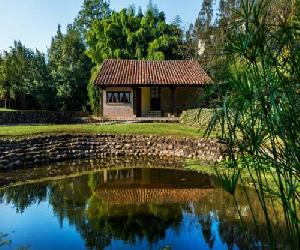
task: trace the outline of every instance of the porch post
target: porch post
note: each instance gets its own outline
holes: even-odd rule
[[[103,101],[104,97],[104,92],[106,88],[103,86],[101,86],[101,95],[100,106],[100,110],[101,114],[100,114],[103,118],[104,113],[103,115],[104,112],[103,110],[104,104],[104,99]]]
[[[171,109],[172,115],[176,116],[175,115],[175,93],[176,87],[172,86],[171,88],[170,86],[171,94]]]
[[[132,94],[133,94],[132,98],[133,112],[133,116],[134,114],[137,118],[137,94],[138,88],[135,86],[134,86],[130,89],[132,89]]]

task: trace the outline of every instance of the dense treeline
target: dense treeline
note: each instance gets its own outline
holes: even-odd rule
[[[219,8],[214,8],[212,0],[207,0],[199,1],[199,6],[201,10],[197,19],[186,33],[181,27],[181,20],[179,16],[175,16],[173,23],[167,23],[163,12],[159,11],[155,4],[150,1],[145,12],[132,6],[117,12],[111,10],[108,2],[104,0],[84,0],[83,5],[73,23],[68,26],[66,32],[62,32],[59,25],[57,33],[53,38],[50,47],[45,53],[25,47],[20,41],[15,41],[12,47],[7,51],[0,52],[0,99],[7,99],[11,100],[15,108],[24,109],[73,110],[86,110],[91,106],[94,112],[99,111],[99,90],[95,89],[92,84],[93,77],[98,70],[105,58],[146,59],[160,60],[169,59],[179,59],[194,58],[200,60],[214,79],[218,81],[222,79],[224,68],[222,52],[224,44],[224,33],[227,25],[230,20],[230,8],[238,6],[237,1],[229,0],[220,0]]]
[[[93,80],[104,59],[111,58],[134,59],[151,59],[155,60],[174,59],[197,59],[217,84],[224,82],[228,71],[226,61],[230,53],[226,53],[227,29],[236,20],[235,13],[240,7],[240,0],[205,0],[199,1],[200,12],[194,24],[191,24],[188,30],[184,30],[181,26],[181,20],[179,16],[175,16],[173,23],[167,23],[164,12],[160,12],[156,6],[150,1],[145,12],[132,6],[117,12],[111,10],[108,2],[104,0],[84,0],[83,5],[73,23],[68,26],[66,31],[62,32],[59,25],[57,32],[53,37],[49,49],[44,53],[27,48],[19,41],[15,41],[12,47],[7,51],[0,52],[0,99],[8,99],[12,101],[14,107],[20,109],[75,110],[86,110],[91,108],[95,113],[99,113],[100,96],[99,89],[93,87]],[[274,7],[274,11],[284,11],[285,0],[279,0]],[[216,94],[215,89],[209,89],[207,95]],[[218,92],[224,92],[224,88],[216,84]],[[211,103],[207,99],[198,102]]]
[[[137,13],[134,7],[130,7],[119,12],[112,12],[112,14],[100,19],[95,20],[86,34],[86,40],[88,45],[87,54],[96,66],[93,69],[94,74],[88,87],[88,91],[90,102],[92,109],[95,113],[99,112],[100,97],[99,90],[93,86],[93,80],[101,65],[103,60],[111,58],[124,59],[150,59],[155,60],[176,59],[180,59],[184,58],[181,52],[184,44],[183,33],[180,27],[175,24],[167,24],[164,13],[158,11],[157,7],[150,2],[144,14],[140,8]]]
[[[19,106],[25,107],[25,103],[34,107],[36,103],[40,103],[40,108],[48,108],[48,100],[51,95],[52,88],[51,87],[51,82],[49,76],[49,72],[45,54],[44,54],[39,51],[34,51],[25,47],[21,42],[14,42],[14,43],[9,52],[4,52],[0,59],[0,91],[1,97],[8,97],[17,101]],[[28,101],[28,96],[32,96]]]

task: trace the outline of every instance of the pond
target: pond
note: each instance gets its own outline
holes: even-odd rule
[[[127,160],[126,167],[122,164],[122,168],[113,167],[88,169],[87,164],[69,163],[65,166],[52,166],[57,172],[48,170],[51,166],[44,169],[15,171],[8,179],[9,174],[5,173],[6,177],[12,184],[15,177],[25,176],[31,181],[9,186],[7,182],[0,190],[0,249],[169,249],[255,249],[268,248],[268,244],[265,223],[260,219],[258,227],[254,226],[248,202],[242,190],[237,190],[236,201],[240,210],[238,214],[234,200],[220,187],[216,184],[216,180],[208,175],[184,170],[171,162],[167,163],[146,163],[143,169],[136,164]],[[258,218],[262,218],[258,200],[250,192],[249,194]],[[35,171],[39,176],[43,171],[45,179],[39,179],[35,178]],[[278,238],[282,234],[278,231]],[[66,171],[61,174],[62,168]]]

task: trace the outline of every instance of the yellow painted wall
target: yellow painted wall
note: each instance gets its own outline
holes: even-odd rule
[[[142,87],[141,90],[141,95],[142,101],[141,103],[142,107],[141,112],[142,112],[142,116],[144,116],[148,114],[150,110],[150,87]]]

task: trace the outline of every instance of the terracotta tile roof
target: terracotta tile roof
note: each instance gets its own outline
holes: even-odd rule
[[[204,198],[208,194],[215,190],[212,188],[204,188],[206,189],[198,188],[143,188],[100,188],[96,190],[97,196],[103,201],[110,204],[133,204],[156,203],[173,203],[192,202],[197,202]]]
[[[134,85],[200,85],[212,83],[211,78],[206,73],[198,62],[194,60],[157,61],[135,60],[128,60],[110,59],[104,61],[100,71],[94,83],[95,85],[102,86]]]

